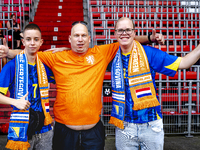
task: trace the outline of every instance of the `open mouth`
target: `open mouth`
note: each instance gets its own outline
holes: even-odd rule
[[[130,37],[120,37],[121,40],[124,41],[128,40]]]
[[[83,47],[84,44],[77,44],[78,47]]]

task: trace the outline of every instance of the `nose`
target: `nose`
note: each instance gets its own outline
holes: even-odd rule
[[[127,34],[125,29],[124,31],[123,29],[122,34]]]
[[[35,41],[33,40],[31,40],[31,44],[34,45],[35,43]]]
[[[78,37],[78,41],[83,41],[83,37],[81,35]]]

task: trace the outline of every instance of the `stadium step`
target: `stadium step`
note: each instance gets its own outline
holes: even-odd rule
[[[33,22],[36,23],[40,28],[41,26],[42,36],[44,40],[44,44],[41,48],[41,50],[45,50],[44,48],[58,47],[62,47],[65,45],[69,45],[68,38],[69,35],[71,30],[71,26],[72,22],[77,21],[83,21],[83,1],[81,0],[76,0],[63,2],[63,0],[50,0],[52,1],[46,0],[40,0],[37,8],[35,17]]]

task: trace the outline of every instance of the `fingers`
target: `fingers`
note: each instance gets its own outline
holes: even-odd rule
[[[27,100],[24,99],[28,96],[28,92],[21,98],[25,100],[25,105],[24,103],[25,107],[24,105],[24,110],[27,110],[30,106],[30,102]]]
[[[152,31],[152,34],[155,38],[156,36],[156,30],[154,28]]]
[[[7,47],[8,47],[6,40],[6,38],[3,38],[3,45]]]
[[[28,95],[28,91],[23,97],[25,99]]]
[[[25,110],[27,110],[30,106],[30,102],[28,100],[27,103],[25,106]]]
[[[53,50],[52,48],[52,53],[55,53],[63,50],[60,50],[63,48],[54,48]]]
[[[45,50],[45,52],[52,51],[56,49],[54,48],[50,49]]]
[[[163,35],[161,34],[156,34],[156,40],[159,44],[164,45],[165,44],[165,40]]]

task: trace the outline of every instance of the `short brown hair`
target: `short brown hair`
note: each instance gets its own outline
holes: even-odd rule
[[[37,25],[33,23],[26,25],[23,32],[23,35],[25,31],[28,30],[38,30],[41,34],[41,31],[38,25]]]
[[[116,29],[117,23],[120,21],[127,19],[131,21],[133,25],[133,29],[135,29],[135,26],[133,22],[130,18],[126,17],[122,17],[118,19],[115,25],[114,29]]]

